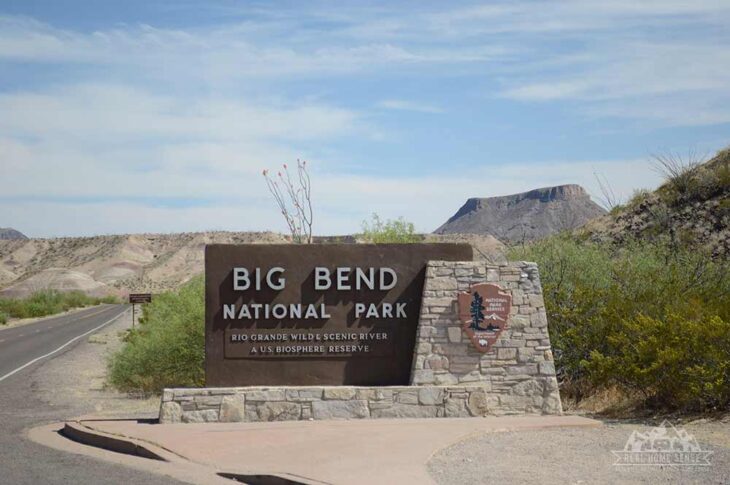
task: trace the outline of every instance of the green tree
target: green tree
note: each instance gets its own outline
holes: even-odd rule
[[[386,243],[413,243],[421,241],[422,237],[415,233],[415,228],[413,223],[405,221],[402,217],[394,220],[381,220],[377,213],[373,213],[370,221],[365,220],[362,224],[362,232],[361,237],[365,242],[381,244]]]

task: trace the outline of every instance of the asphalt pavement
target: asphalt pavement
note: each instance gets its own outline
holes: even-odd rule
[[[25,431],[29,428],[48,423],[63,421],[89,412],[91,404],[87,402],[79,402],[69,407],[58,408],[45,401],[37,390],[34,376],[54,365],[54,360],[81,345],[87,345],[88,336],[110,324],[127,311],[128,305],[105,305],[16,327],[0,329],[0,484],[117,484],[121,483],[144,484],[176,484],[181,483],[166,477],[150,474],[76,454],[66,453],[37,444],[26,438]]]

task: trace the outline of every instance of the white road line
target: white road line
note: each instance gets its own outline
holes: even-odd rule
[[[111,323],[120,317],[125,312],[122,312],[106,322],[76,337],[75,337],[53,351],[41,356],[34,359],[20,367],[1,377],[0,378],[0,382],[33,364],[37,362],[58,352],[81,338],[94,332],[98,330]]]

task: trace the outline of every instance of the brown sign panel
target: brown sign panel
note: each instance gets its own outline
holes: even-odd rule
[[[133,304],[150,303],[152,300],[152,294],[148,293],[144,293],[134,294],[132,292],[129,296],[129,303]]]
[[[295,385],[406,385],[409,380],[425,275],[425,266],[428,260],[467,261],[473,259],[471,246],[463,244],[387,244],[381,245],[324,244],[320,245],[208,245],[206,251],[206,386]]]
[[[477,350],[484,353],[489,351],[507,326],[511,308],[512,296],[502,291],[501,287],[495,284],[485,283],[471,286],[468,292],[459,293],[458,297],[459,317],[463,324],[463,329]]]

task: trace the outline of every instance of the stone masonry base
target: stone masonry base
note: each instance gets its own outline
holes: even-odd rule
[[[160,423],[231,422],[249,422],[379,418],[473,417],[530,414],[555,414],[554,407],[544,408],[545,396],[550,396],[556,389],[539,389],[535,386],[528,386],[517,395],[494,395],[487,392],[483,386],[440,386],[359,387],[339,386],[211,388],[207,389],[167,389],[163,392],[160,414]]]

